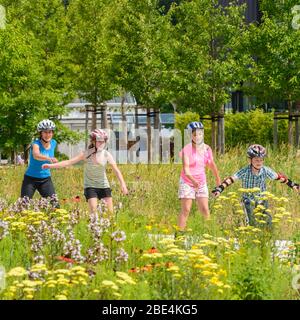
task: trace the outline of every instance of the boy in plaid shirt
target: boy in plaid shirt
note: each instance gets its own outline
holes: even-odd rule
[[[281,173],[277,173],[268,167],[264,166],[264,159],[266,156],[266,151],[264,147],[257,144],[249,146],[247,153],[250,164],[247,166],[241,169],[232,176],[225,179],[219,186],[212,190],[212,192],[215,197],[219,196],[224,189],[237,180],[242,180],[242,187],[246,189],[259,188],[260,191],[256,193],[250,192],[244,192],[242,198],[247,217],[247,221],[252,226],[256,224],[255,218],[253,214],[253,210],[258,204],[263,205],[266,210],[268,206],[268,202],[266,200],[258,201],[255,196],[259,196],[261,192],[266,191],[266,179],[277,180],[286,184],[291,188],[299,192],[299,184],[296,184]],[[272,218],[266,211],[262,212],[266,215],[268,227],[269,225],[270,227]]]

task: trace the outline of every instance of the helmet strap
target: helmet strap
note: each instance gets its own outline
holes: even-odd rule
[[[192,140],[192,144],[195,145],[199,146],[203,144],[203,141],[199,143],[193,141],[193,138]]]
[[[252,166],[255,170],[259,171],[261,169],[256,168],[253,164],[252,161],[252,157],[251,159],[251,168]]]
[[[49,141],[44,140],[41,136],[40,139],[41,140],[46,144],[49,144],[51,142]]]

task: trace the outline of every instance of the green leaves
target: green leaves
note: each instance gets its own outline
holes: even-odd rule
[[[218,5],[217,1],[199,0],[193,1],[182,1],[181,5],[173,8],[172,13],[176,18],[176,23],[173,27],[173,39],[170,43],[172,47],[172,60],[171,71],[169,70],[170,81],[168,89],[175,95],[175,99],[182,111],[189,110],[193,110],[201,114],[211,113],[219,111],[223,104],[229,100],[229,88],[242,81],[241,65],[244,58],[240,53],[238,46],[246,28],[243,22],[243,7],[235,5],[224,8]]]
[[[297,101],[300,97],[300,92],[298,82],[298,77],[300,65],[299,51],[300,47],[300,33],[292,27],[293,16],[292,9],[298,1],[289,1],[279,2],[267,0],[261,1],[261,8],[263,11],[263,19],[259,26],[252,25],[248,40],[249,45],[245,48],[252,57],[251,69],[247,70],[250,82],[255,85],[247,88],[249,93],[256,96],[259,104],[276,100],[282,101],[287,100]]]
[[[68,74],[70,68],[68,52],[64,46],[64,40],[67,30],[65,20],[65,12],[60,0],[48,1],[42,0],[34,1],[25,0],[21,1],[3,1],[3,5],[7,8],[7,21],[6,28],[0,31],[0,125],[2,130],[0,140],[0,146],[7,152],[20,149],[30,142],[36,130],[36,123],[43,118],[55,118],[64,113],[64,104],[72,98],[72,91]]]

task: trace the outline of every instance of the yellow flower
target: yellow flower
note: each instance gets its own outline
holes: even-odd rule
[[[121,278],[124,281],[129,284],[136,284],[136,281],[131,278],[127,273],[121,272],[116,272],[117,277]]]
[[[221,281],[216,277],[212,277],[210,280],[210,283],[219,287],[225,286],[224,285],[222,281]]]
[[[8,277],[12,276],[13,277],[20,277],[24,276],[28,274],[28,270],[27,272],[24,268],[20,267],[16,267],[16,268],[11,269],[7,274]]]
[[[119,287],[112,281],[108,280],[103,280],[102,283],[103,286],[107,287],[111,287],[112,289],[117,291],[118,289],[119,291]]]
[[[46,265],[44,264],[36,264],[31,267],[31,272],[47,271]]]
[[[203,236],[202,234],[203,238],[208,238],[209,239],[213,238],[211,235],[207,234],[203,234]]]
[[[62,295],[57,295],[54,297],[58,300],[67,300],[67,297],[66,296],[61,294]]]
[[[217,204],[212,207],[216,210],[221,209],[224,207],[222,205],[218,204]]]
[[[113,294],[115,297],[120,298],[121,296],[121,294],[116,292],[113,292]]]
[[[30,294],[34,292],[36,290],[32,288],[24,288],[23,291],[24,292],[28,294]]]
[[[14,292],[18,289],[14,286],[10,286],[9,289],[9,291]]]
[[[90,277],[89,276],[86,272],[82,271],[77,271],[76,276],[86,277]]]
[[[64,209],[57,209],[53,212],[52,213],[56,214],[54,213],[63,214],[61,215],[66,214],[69,213]]]
[[[23,284],[28,287],[33,287],[37,286],[42,283],[41,281],[37,282],[39,281],[25,280],[24,279]]]
[[[226,270],[222,269],[220,269],[218,273],[218,274],[222,276],[222,275],[226,276],[227,274]]]
[[[70,274],[70,270],[64,269],[58,269],[56,270],[52,273],[57,274],[63,274],[61,275],[66,274]],[[73,269],[72,270],[73,272]]]
[[[167,271],[174,272],[178,272],[180,270],[178,266],[174,265],[172,266],[168,268],[167,267]]]
[[[267,222],[263,220],[257,220],[258,222],[262,224],[266,224]]]
[[[256,244],[261,244],[261,241],[256,239],[251,241]]]

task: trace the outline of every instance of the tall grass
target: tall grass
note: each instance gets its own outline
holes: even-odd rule
[[[299,195],[292,190],[276,181],[268,181],[268,190],[278,198],[286,197],[288,202],[272,201],[271,210],[283,206],[288,218],[283,218],[273,234],[263,233],[244,228],[234,206],[237,192],[241,186],[238,181],[224,192],[225,200],[210,199],[211,221],[204,221],[194,205],[188,220],[188,233],[185,239],[176,241],[172,240],[176,227],[180,204],[177,194],[181,165],[177,164],[143,165],[119,165],[129,189],[129,195],[125,197],[121,194],[117,179],[108,167],[108,177],[112,187],[114,204],[117,208],[113,222],[113,228],[125,231],[127,236],[124,247],[130,258],[122,264],[114,265],[108,261],[92,266],[83,264],[87,272],[91,272],[95,275],[88,280],[81,280],[81,288],[76,287],[76,280],[69,280],[75,283],[67,291],[57,286],[54,291],[43,284],[35,293],[14,297],[21,299],[58,299],[64,297],[76,299],[86,298],[91,299],[185,299],[297,299],[297,292],[291,288],[292,268],[299,263],[300,217]],[[79,165],[71,168],[52,170],[52,178],[63,209],[70,211],[80,209],[80,220],[74,229],[76,237],[82,245],[82,251],[85,252],[91,244],[91,236],[88,229],[88,208],[83,195],[83,167]],[[12,232],[0,241],[1,263],[7,270],[20,266],[28,270],[34,265],[26,232]],[[296,151],[282,145],[278,151],[270,149],[265,164],[278,172],[283,172],[296,182],[300,180],[300,160],[296,155]],[[0,198],[5,199],[8,203],[0,214],[0,218],[6,214],[8,205],[16,201],[19,196],[25,166],[0,167]],[[222,179],[248,164],[245,154],[246,146],[241,146],[228,151],[224,156],[214,156]],[[276,256],[274,247],[275,241],[284,239],[295,243],[283,262]],[[74,277],[74,273],[63,261],[47,263],[47,269],[68,268],[69,277]],[[215,185],[214,176],[208,171],[208,183],[210,191]],[[129,279],[122,280],[116,271],[121,271],[128,274]],[[47,244],[44,249],[47,254],[51,254],[51,244]],[[162,243],[163,235],[170,238],[170,243]],[[79,203],[74,197],[80,196]],[[60,230],[67,231],[63,225]],[[236,248],[235,240],[240,244]],[[8,280],[8,284],[12,286],[12,281]]]

